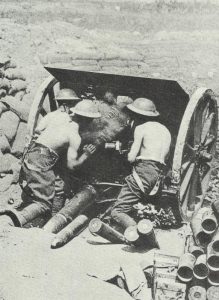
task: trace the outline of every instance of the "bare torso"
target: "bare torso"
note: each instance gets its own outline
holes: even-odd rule
[[[171,143],[171,135],[168,129],[163,125],[157,122],[150,122],[150,121],[136,127],[134,135],[134,142],[128,157],[130,162],[132,162],[136,159],[140,159],[151,160],[157,161],[161,163],[165,163],[165,161],[168,155]]]
[[[38,138],[37,137],[37,142],[42,144],[48,147],[58,153],[60,153],[63,149],[67,149],[69,145],[69,136],[75,140],[75,144],[80,144],[80,137],[78,131],[78,124],[71,121],[70,116],[65,112],[57,110],[57,111],[49,113],[46,117],[42,119],[37,129],[38,129],[40,134]]]

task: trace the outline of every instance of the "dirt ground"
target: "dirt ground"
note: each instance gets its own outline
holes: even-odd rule
[[[30,97],[34,95],[41,82],[47,75],[41,63],[61,63],[65,66],[72,67],[72,54],[76,54],[76,58],[85,58],[89,60],[90,70],[98,67],[96,63],[92,65],[92,59],[115,59],[125,57],[128,65],[122,65],[123,73],[142,75],[159,78],[172,78],[180,82],[187,91],[191,92],[198,86],[206,86],[218,92],[219,36],[218,32],[219,24],[218,15],[219,7],[216,1],[177,1],[163,0],[151,1],[147,0],[129,1],[97,1],[91,0],[87,1],[71,0],[61,1],[55,0],[43,1],[1,0],[0,5],[0,49],[1,53],[10,54],[20,65],[27,75],[29,81]],[[119,67],[121,72],[121,66],[115,63],[115,67],[107,66],[109,71]]]
[[[112,72],[117,71],[121,73],[133,75],[143,75],[148,77],[172,79],[177,80],[190,95],[199,86],[210,87],[219,95],[219,6],[217,1],[199,1],[159,0],[155,1],[139,0],[122,1],[106,0],[67,0],[63,1],[53,0],[42,1],[36,0],[29,1],[15,0],[0,0],[0,55],[9,55],[19,64],[27,78],[30,98],[33,98],[39,85],[48,75],[47,71],[43,68],[43,64],[61,65],[70,68],[84,68]],[[52,292],[56,285],[62,281],[62,274],[60,270],[57,276],[52,278],[53,282],[47,296],[37,288],[42,284],[42,280],[29,285],[31,279],[45,278],[45,290],[50,284],[45,274],[41,276],[42,269],[51,274],[54,267],[54,258],[48,258],[49,267],[45,263],[48,252],[48,240],[44,234],[25,234],[24,238],[16,232],[16,237],[11,234],[6,234],[7,238],[1,233],[1,248],[4,252],[4,269],[7,274],[7,262],[10,262],[8,284],[5,293],[9,296],[0,299],[16,299],[20,300],[33,299],[53,299],[58,296],[62,299],[71,299],[69,295]],[[18,296],[9,293],[14,286],[15,278],[20,281],[20,286],[29,288],[18,289]],[[25,257],[22,250],[26,244],[29,253],[33,253],[32,259],[25,264]],[[69,276],[73,276],[77,273],[71,273],[66,262],[57,266],[64,272],[68,269]],[[30,289],[35,287],[38,292],[33,297],[29,297]],[[88,295],[80,294],[81,290],[74,299],[87,299]],[[12,255],[17,252],[20,256],[11,261]],[[41,241],[44,246],[37,248],[36,241]],[[38,261],[38,268],[35,274],[31,273]],[[15,265],[20,266],[15,273],[12,272]],[[74,249],[68,249],[62,259]],[[4,249],[11,249],[11,257]],[[2,278],[0,281],[1,289],[5,282]],[[80,242],[76,253],[80,253]],[[19,257],[24,264],[18,264]],[[77,262],[76,267],[80,268],[81,263]],[[69,259],[78,260],[74,255]],[[100,294],[101,300],[107,298]],[[72,294],[72,290],[66,289],[66,291]],[[118,299],[123,299],[121,295],[117,295]],[[91,284],[94,292],[96,286]],[[31,243],[33,235],[35,242]],[[33,260],[36,254],[37,259]]]

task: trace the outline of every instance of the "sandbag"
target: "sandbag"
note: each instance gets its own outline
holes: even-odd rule
[[[109,59],[105,60],[101,60],[98,62],[101,67],[112,67],[110,66],[122,68],[124,67],[128,67],[128,62],[125,60]]]
[[[5,73],[5,77],[10,80],[15,80],[17,79],[25,81],[25,77],[20,70],[16,69],[12,69],[10,68],[6,70]]]
[[[4,66],[4,70],[7,70],[9,68],[16,68],[17,66],[17,65],[14,61],[10,60],[6,62]]]
[[[16,135],[18,127],[20,121],[19,117],[13,112],[11,111],[7,111],[3,113],[0,119],[0,128],[2,128],[3,132],[7,138],[10,144],[12,142]]]
[[[96,66],[97,64],[97,60],[95,59],[88,60],[86,59],[73,59],[72,61],[72,65],[75,66],[86,66],[84,65],[89,66]]]
[[[71,64],[71,54],[52,54],[54,55],[50,55],[48,59],[49,59],[49,63],[53,64],[54,63],[67,63]]]
[[[8,176],[6,176],[1,179],[0,180],[0,192],[3,192],[9,189],[12,183],[13,175],[9,174],[6,175]]]
[[[84,49],[83,53],[82,51],[76,51],[73,53],[71,55],[72,60],[99,60],[104,58],[104,54],[100,51],[93,49],[95,50]]]
[[[15,100],[20,101],[22,101],[25,94],[25,91],[20,91],[16,93],[14,97],[15,97]]]
[[[15,101],[14,97],[10,96],[3,97],[0,101],[3,103],[13,112],[22,120],[27,122],[30,108],[30,106],[26,103],[22,101],[22,102]]]
[[[1,90],[2,88],[8,91],[11,87],[10,81],[8,79],[4,78],[2,79],[1,77],[0,82],[0,86]]]
[[[26,136],[28,131],[27,130],[27,124],[21,121],[18,127],[17,134],[13,143],[13,144],[11,152],[13,154],[17,157],[21,157],[24,150],[25,142],[26,142],[25,139]]]
[[[26,82],[22,80],[17,79],[12,81],[11,82],[11,88],[9,90],[9,95],[13,95],[18,92],[26,89],[27,88],[27,84]]]
[[[11,152],[10,151],[10,145],[5,135],[4,134],[2,129],[0,127],[0,149],[1,153]]]
[[[0,89],[0,98],[7,96],[6,95],[6,90],[4,89]]]
[[[0,67],[4,67],[6,64],[10,62],[10,58],[9,57],[4,55],[0,55]]]
[[[4,154],[4,155],[0,157],[0,173],[8,173],[13,171],[13,164],[17,162],[18,160],[18,159],[9,153],[8,153]]]
[[[12,164],[11,167],[13,175],[12,182],[13,183],[18,183],[20,175],[21,165],[21,160],[18,160]]]
[[[5,74],[4,75],[4,70],[0,69],[0,78],[4,78]]]

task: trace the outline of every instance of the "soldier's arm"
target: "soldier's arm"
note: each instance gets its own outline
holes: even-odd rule
[[[128,154],[128,161],[132,163],[134,162],[140,150],[143,138],[142,130],[139,128],[137,126],[134,132],[134,140],[129,153]]]
[[[67,167],[72,170],[78,167],[84,163],[90,155],[91,155],[96,151],[96,147],[92,145],[88,145],[81,156],[78,156],[78,151],[81,141],[81,139],[79,135],[73,135],[71,134],[70,136],[68,152],[67,153]]]

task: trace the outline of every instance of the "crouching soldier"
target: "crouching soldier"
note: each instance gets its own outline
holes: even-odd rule
[[[112,210],[111,215],[112,217],[124,230],[130,226],[136,225],[136,223],[130,215],[133,211],[133,205],[137,203],[148,195],[149,195],[157,183],[162,173],[165,166],[165,161],[169,152],[171,141],[171,136],[169,130],[158,121],[159,114],[154,104],[151,100],[144,98],[138,98],[131,104],[127,105],[127,108],[131,111],[131,115],[133,119],[134,133],[134,140],[129,153],[128,154],[128,160],[133,166],[133,171],[125,180],[126,182],[119,193],[118,198]]]
[[[23,190],[24,198],[24,204],[32,204],[17,212],[13,221],[15,224],[18,220],[22,225],[26,223],[38,215],[41,215],[45,212],[50,212],[52,207],[52,203],[55,193],[55,174],[54,169],[60,157],[66,155],[67,163],[66,161],[67,169],[74,170],[86,161],[88,157],[94,153],[96,148],[91,144],[84,148],[84,151],[79,157],[78,152],[81,142],[79,131],[88,126],[88,125],[94,118],[98,118],[101,116],[96,107],[91,100],[83,100],[74,106],[74,115],[64,114],[60,111],[49,114],[44,118],[43,118],[37,129],[38,137],[32,141],[24,155],[20,175],[20,184]],[[33,216],[28,215],[28,208],[31,215]],[[11,217],[11,213],[7,214]]]

